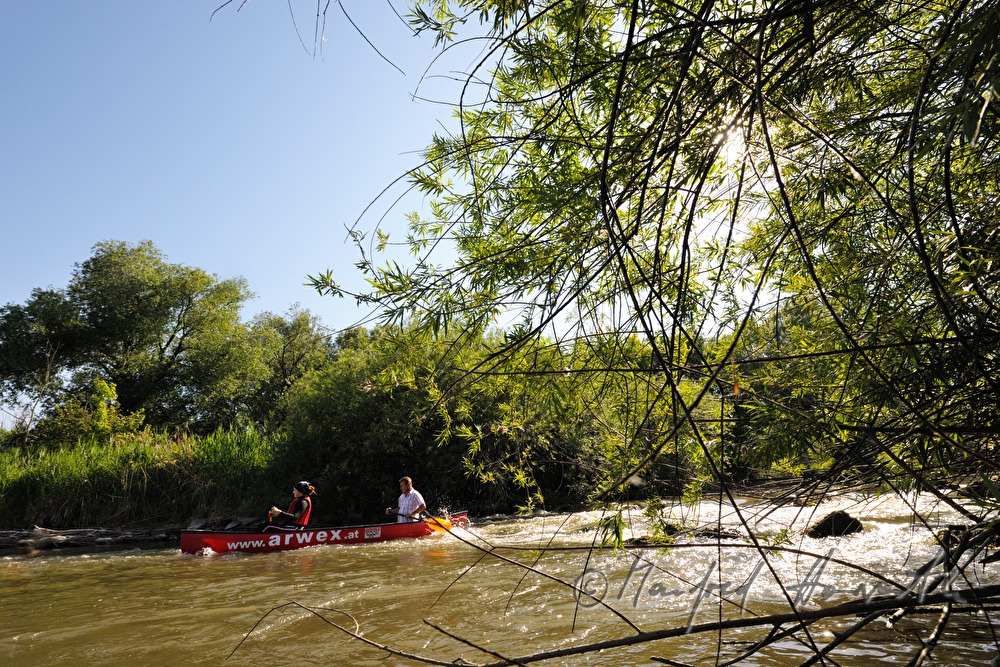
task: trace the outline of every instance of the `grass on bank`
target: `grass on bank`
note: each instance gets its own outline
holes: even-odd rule
[[[206,437],[174,439],[148,430],[114,437],[109,444],[94,439],[84,440],[71,447],[33,449],[26,452],[18,448],[0,448],[0,528],[21,528],[38,525],[55,529],[88,526],[117,527],[143,525],[184,525],[194,517],[212,517],[263,514],[264,508],[287,495],[286,482],[273,474],[279,447],[252,429],[220,431]]]

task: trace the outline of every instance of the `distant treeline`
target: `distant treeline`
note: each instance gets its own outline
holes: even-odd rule
[[[201,434],[198,423],[149,423],[142,409],[125,414],[115,384],[95,376],[90,383],[54,392],[36,420],[0,433],[0,528],[40,525],[57,528],[145,524],[180,525],[195,517],[263,515],[265,507],[286,501],[293,483],[306,478],[318,488],[315,520],[326,522],[373,520],[398,495],[398,477],[411,475],[433,509],[462,507],[481,513],[576,506],[586,502],[598,486],[644,453],[651,443],[630,443],[635,452],[622,459],[623,446],[607,433],[608,424],[634,419],[639,397],[630,394],[644,385],[620,385],[610,392],[613,375],[591,371],[598,359],[590,347],[586,360],[551,345],[537,351],[535,359],[547,372],[493,368],[481,376],[489,336],[458,348],[406,329],[354,329],[335,338],[318,361],[275,394],[269,418],[255,423],[249,411],[234,410],[232,423]],[[697,450],[686,445],[670,452],[642,482],[623,489],[636,498],[651,492],[681,493],[698,468]],[[633,362],[642,364],[643,347],[635,345]],[[464,386],[474,369],[479,376],[472,390]]]
[[[315,520],[326,523],[372,520],[396,497],[398,477],[410,475],[433,509],[462,507],[477,514],[577,507],[587,502],[671,495],[697,497],[706,486],[812,472],[829,479],[872,478],[873,462],[887,486],[915,479],[911,458],[920,457],[924,483],[950,483],[964,476],[969,452],[942,449],[934,438],[911,438],[893,459],[867,457],[871,433],[838,423],[845,401],[810,380],[818,369],[862,382],[843,361],[804,347],[782,364],[763,364],[740,353],[726,359],[732,338],[676,340],[671,355],[685,363],[664,367],[662,353],[633,333],[594,334],[561,344],[518,331],[482,330],[465,321],[399,322],[329,334],[312,314],[293,308],[285,317],[266,313],[243,323],[238,311],[250,292],[238,281],[220,280],[196,269],[166,263],[155,246],[106,242],[78,267],[66,289],[36,290],[27,304],[0,307],[0,396],[11,427],[0,429],[0,527],[19,528],[36,524],[54,528],[144,524],[179,525],[193,518],[262,515],[266,507],[287,501],[293,483],[306,478],[318,489]],[[814,301],[791,301],[782,312],[748,324],[741,338],[765,344],[803,332],[803,323],[818,318]],[[849,405],[854,411],[877,410],[881,394],[859,391]],[[933,466],[928,453],[948,462]]]
[[[252,515],[286,499],[294,482],[306,478],[318,488],[317,521],[371,520],[396,497],[398,477],[410,474],[433,508],[461,506],[479,513],[580,505],[598,486],[645,456],[671,415],[641,413],[649,383],[632,381],[651,370],[650,350],[636,341],[592,340],[571,349],[541,342],[514,363],[490,363],[491,351],[505,344],[503,334],[465,330],[460,340],[406,326],[357,328],[330,337],[310,313],[293,309],[287,316],[265,314],[243,324],[237,314],[249,292],[240,281],[223,281],[190,267],[168,264],[153,245],[109,242],[96,245],[93,257],[78,266],[67,289],[36,290],[26,304],[0,308],[0,375],[6,413],[16,417],[13,427],[0,432],[0,523],[3,527],[177,524],[196,516]],[[626,492],[681,492],[699,466],[698,451],[679,438],[662,463]],[[613,434],[630,431],[639,419],[648,440],[622,442]],[[626,367],[637,370],[624,376],[606,370]]]

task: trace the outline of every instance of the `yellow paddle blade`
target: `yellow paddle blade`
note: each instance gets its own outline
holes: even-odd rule
[[[427,520],[427,525],[433,530],[440,532],[447,532],[451,529],[452,525],[450,521],[446,519],[439,519],[433,517]]]

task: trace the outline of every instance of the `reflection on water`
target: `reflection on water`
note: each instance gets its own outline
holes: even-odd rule
[[[221,664],[260,620],[229,664],[264,665],[294,661],[303,664],[411,665],[420,663],[355,641],[329,623],[360,631],[373,642],[449,662],[461,656],[484,663],[492,658],[435,630],[425,621],[504,656],[521,656],[674,627],[787,612],[789,598],[808,611],[869,594],[883,594],[914,581],[916,569],[937,552],[929,531],[912,527],[905,505],[896,500],[873,503],[843,499],[815,508],[739,507],[745,522],[767,540],[791,526],[793,536],[816,517],[842,506],[865,522],[865,533],[819,541],[795,536],[787,545],[802,551],[763,558],[757,550],[736,546],[690,547],[683,541],[671,550],[589,551],[599,535],[592,528],[598,512],[478,522],[459,536],[352,546],[323,546],[276,554],[183,556],[175,549],[86,554],[65,552],[33,557],[0,557],[0,663],[7,665],[136,663],[144,665]],[[739,656],[767,632],[756,627],[688,635],[545,663],[618,665],[653,664],[652,655],[688,664],[715,664]],[[871,665],[873,660],[905,662],[935,625],[939,609],[889,624],[881,620],[867,626],[831,654],[840,665]],[[934,665],[986,665],[997,654],[990,615],[956,611],[934,654]],[[844,617],[814,623],[808,635],[781,638],[740,665],[784,666],[805,662],[813,653],[808,641],[823,645],[849,628],[856,618]],[[677,510],[674,520],[739,526],[735,511],[706,502]],[[975,582],[998,582],[995,564],[966,571]],[[919,509],[934,522],[948,524],[956,518],[927,504]],[[627,537],[649,532],[645,519],[636,510]],[[470,545],[508,547],[486,557]],[[564,584],[574,582],[590,595],[576,594]],[[318,610],[328,622],[289,601]],[[529,572],[509,560],[534,567]]]

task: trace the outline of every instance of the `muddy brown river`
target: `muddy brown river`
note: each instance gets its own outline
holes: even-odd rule
[[[898,593],[898,586],[923,585],[916,569],[938,551],[926,528],[914,524],[910,509],[897,499],[871,500],[843,497],[819,507],[778,509],[741,500],[740,512],[758,534],[776,541],[787,531],[785,546],[805,551],[764,557],[755,549],[736,546],[689,547],[685,537],[672,549],[591,550],[599,512],[473,519],[473,526],[454,535],[358,546],[319,546],[273,554],[181,555],[177,548],[105,552],[64,551],[0,558],[0,666],[73,665],[418,665],[420,656],[446,665],[462,658],[479,663],[625,638],[644,632],[788,612],[790,598],[801,610],[814,610],[861,597]],[[816,622],[807,634],[779,639],[760,651],[746,655],[751,645],[766,635],[767,628],[751,627],[705,632],[548,660],[545,665],[613,665],[662,664],[657,657],[692,665],[719,665],[745,655],[740,664],[779,667],[804,663],[815,653],[809,642],[822,646],[850,626],[855,617]],[[938,608],[891,624],[881,618],[832,650],[825,665],[906,664],[937,623]],[[957,603],[928,665],[988,665],[997,655],[995,611],[966,612]],[[866,531],[849,537],[814,539],[801,536],[810,520],[841,507],[864,521]],[[676,508],[674,520],[740,528],[734,510],[705,502]],[[965,575],[976,584],[1000,583],[997,564],[967,568]],[[918,509],[934,524],[954,523],[957,517],[922,498]],[[635,509],[625,538],[649,533],[648,521]],[[405,655],[390,654],[378,646],[390,646]]]

